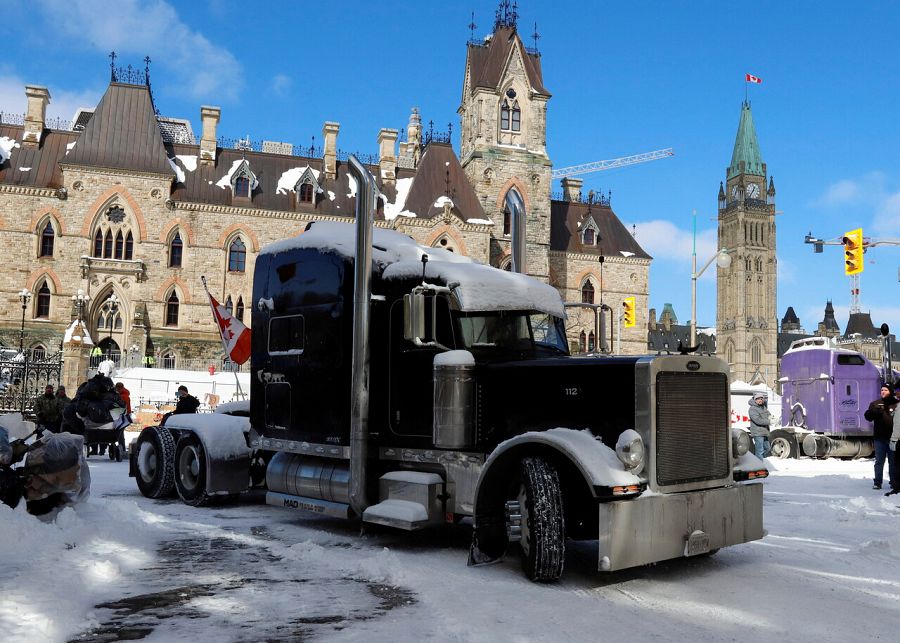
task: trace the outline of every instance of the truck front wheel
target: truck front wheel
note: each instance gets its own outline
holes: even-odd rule
[[[136,454],[136,481],[140,491],[147,498],[161,498],[171,496],[174,485],[174,459],[175,445],[173,435],[164,427],[146,427],[139,436],[135,446]]]
[[[530,457],[522,460],[518,499],[522,514],[520,543],[524,570],[529,579],[538,582],[549,582],[558,580],[563,572],[565,556],[565,531],[562,493],[558,472],[550,463],[540,457]]]
[[[179,440],[175,454],[175,485],[178,495],[185,504],[192,506],[203,506],[209,503],[210,497],[207,493],[207,467],[206,456],[201,442],[195,434],[187,434]]]

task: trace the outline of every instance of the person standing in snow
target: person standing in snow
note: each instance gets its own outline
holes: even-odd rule
[[[880,390],[880,398],[872,402],[864,414],[866,420],[873,422],[874,430],[874,441],[875,453],[873,489],[882,489],[884,464],[886,459],[888,464],[889,482],[893,482],[895,478],[895,457],[890,444],[891,435],[893,428],[893,417],[898,401],[892,393],[889,384],[883,384]]]
[[[889,440],[889,450],[893,453],[895,466],[890,479],[891,490],[884,495],[891,495],[900,493],[900,472],[897,465],[900,464],[900,414],[895,412],[893,417],[892,430]],[[900,384],[895,386],[895,392],[894,397],[897,398],[900,393]]]
[[[47,384],[45,388],[45,392],[35,401],[33,409],[39,425],[44,430],[54,433],[59,431],[61,417],[54,393],[54,388],[51,384]]]
[[[769,450],[769,437],[770,415],[767,406],[767,397],[765,393],[757,391],[754,395],[752,400],[749,405],[748,413],[750,425],[750,434],[754,443],[754,449],[756,456],[762,459],[768,456]]]
[[[130,392],[121,381],[115,384],[115,390],[119,395],[123,402],[125,407],[125,414],[128,419],[124,421],[130,423],[132,408],[130,398]],[[124,425],[121,431],[120,429],[118,440],[121,452],[124,454],[126,452],[126,448],[124,434]]]

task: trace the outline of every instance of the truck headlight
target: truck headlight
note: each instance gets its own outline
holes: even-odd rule
[[[732,430],[732,447],[734,456],[739,457],[744,455],[750,450],[751,444],[751,439],[748,432],[736,428]]]
[[[616,445],[616,453],[618,457],[627,469],[636,474],[640,472],[643,467],[644,461],[644,446],[642,438],[637,432],[632,429],[628,429],[621,434],[618,439]]]

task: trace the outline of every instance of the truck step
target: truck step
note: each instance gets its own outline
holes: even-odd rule
[[[420,503],[413,501],[394,499],[388,499],[367,508],[363,513],[363,522],[378,524],[410,531],[424,528],[433,523],[429,519],[427,509]]]
[[[435,473],[403,470],[388,472],[381,476],[379,487],[380,502],[369,507],[363,512],[363,521],[408,530],[417,530],[428,526],[442,523],[444,518],[443,504],[442,499],[444,482],[440,475]]]

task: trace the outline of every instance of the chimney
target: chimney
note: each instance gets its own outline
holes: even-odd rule
[[[221,108],[216,106],[201,106],[202,136],[200,146],[200,161],[202,165],[215,165],[217,146],[217,128],[220,118],[221,112]]]
[[[569,177],[564,177],[561,182],[564,194],[564,200],[571,202],[576,202],[581,200],[581,191],[583,183],[583,180],[579,178]]]
[[[46,116],[46,108],[50,101],[50,94],[46,87],[31,85],[26,85],[25,90],[27,98],[27,111],[24,122],[24,129],[22,145],[25,147],[38,148],[45,126]]]
[[[396,178],[395,171],[396,173],[397,159],[395,149],[398,136],[398,130],[383,128],[379,131],[378,138],[380,174],[384,184],[393,184]]]
[[[656,308],[649,308],[649,320],[648,325],[650,331],[657,331],[657,325]]]
[[[326,121],[323,126],[322,132],[323,142],[323,168],[326,179],[333,180],[336,178],[336,172],[337,150],[336,142],[340,127],[340,124],[336,122]]]

